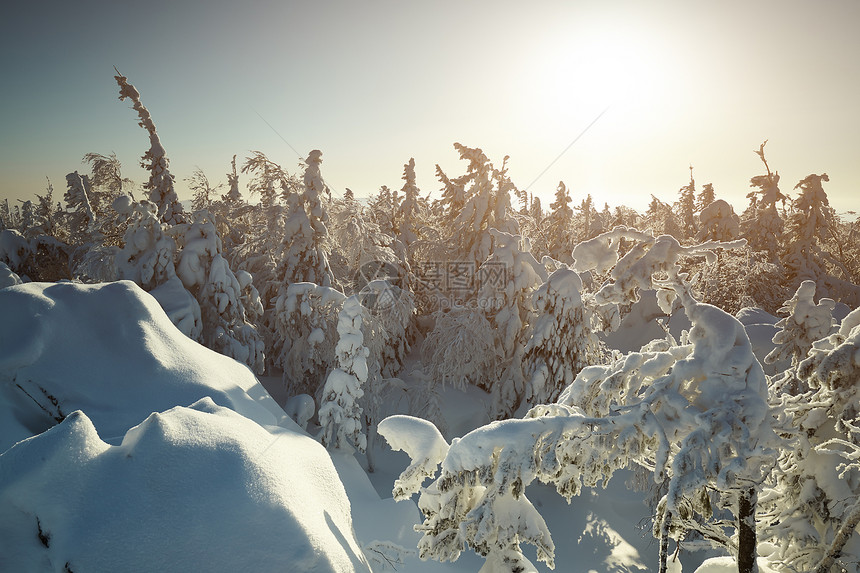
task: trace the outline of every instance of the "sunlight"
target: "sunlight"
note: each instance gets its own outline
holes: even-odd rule
[[[660,104],[656,86],[664,86],[672,66],[656,42],[626,30],[592,28],[586,33],[558,35],[548,39],[539,46],[540,54],[535,72],[535,81],[543,92],[546,114],[556,121],[583,114],[593,116],[608,107],[652,108]]]

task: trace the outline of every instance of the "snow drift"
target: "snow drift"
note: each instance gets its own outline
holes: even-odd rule
[[[262,424],[280,424],[285,416],[247,367],[193,342],[176,329],[155,299],[129,280],[95,285],[31,283],[0,289],[0,416],[0,452],[20,440],[43,431],[74,410],[83,410],[107,442],[112,443],[151,414],[179,405],[189,405],[206,396],[218,403]]]
[[[26,283],[0,290],[0,449],[0,531],[0,570],[19,571],[235,571],[239,570],[317,572],[371,571],[354,536],[349,500],[328,453],[286,417],[245,366],[213,352],[184,337],[172,324],[153,298],[131,282],[96,285]]]

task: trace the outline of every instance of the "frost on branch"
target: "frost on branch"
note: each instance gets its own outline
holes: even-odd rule
[[[679,261],[684,256],[705,256],[707,262],[712,263],[717,259],[714,250],[738,248],[746,245],[744,240],[727,242],[711,241],[684,247],[673,237],[667,234],[656,237],[628,227],[618,227],[575,246],[573,253],[574,269],[580,272],[592,270],[602,274],[609,271],[610,282],[595,294],[595,304],[637,302],[639,289],[649,289],[665,285],[682,284],[687,277],[682,274]],[[658,291],[658,302],[664,313],[671,314],[675,293],[671,287]],[[619,250],[622,239],[632,240],[635,244],[619,259]]]
[[[368,379],[368,367],[367,360],[369,352],[365,345],[362,330],[362,321],[364,310],[356,296],[352,296],[345,300],[337,322],[338,340],[336,348],[337,366],[328,376],[323,391],[323,399],[319,411],[319,419],[321,427],[320,441],[324,446],[334,449],[345,449],[352,445],[362,452],[366,450],[366,437],[363,431],[360,406],[358,402],[364,393],[361,387]]]

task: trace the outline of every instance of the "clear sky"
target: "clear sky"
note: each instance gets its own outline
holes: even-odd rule
[[[589,192],[597,203],[645,208],[652,193],[667,202],[676,200],[693,164],[697,185],[713,182],[717,195],[743,210],[750,177],[764,172],[755,151],[766,138],[768,163],[781,174],[781,190],[795,196],[794,185],[809,173],[829,173],[825,189],[838,211],[860,210],[860,2],[853,0],[801,1],[543,1],[393,0],[296,1],[156,0],[145,2],[47,0],[6,5],[0,23],[0,198],[31,198],[45,190],[47,176],[62,200],[66,172],[89,170],[81,161],[85,152],[117,153],[127,176],[143,183],[148,174],[137,165],[149,142],[128,102],[119,102],[113,65],[130,79],[154,118],[182,199],[191,197],[183,181],[199,166],[213,183],[225,181],[231,158],[259,150],[291,171],[298,171],[297,151],[323,150],[323,176],[336,193],[349,186],[359,196],[375,193],[382,185],[400,189],[403,165],[414,156],[421,190],[439,197],[436,162],[452,177],[465,171],[452,143],[482,148],[497,166],[507,154],[513,182],[548,201],[562,179],[577,203]],[[599,116],[577,143],[569,145]]]

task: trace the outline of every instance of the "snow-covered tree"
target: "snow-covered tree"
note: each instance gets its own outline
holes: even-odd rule
[[[671,205],[660,200],[656,196],[652,195],[652,199],[644,216],[645,224],[651,233],[655,235],[660,235],[664,234],[671,235],[677,238],[683,234],[677,217],[673,210]]]
[[[206,175],[200,168],[196,168],[190,177],[185,180],[189,188],[192,192],[192,208],[194,212],[198,211],[210,209],[218,191],[222,185],[220,184],[213,186]]]
[[[715,192],[712,183],[708,183],[703,185],[702,191],[699,194],[696,199],[696,211],[700,213],[713,202],[716,200]]]
[[[549,212],[544,221],[544,230],[546,237],[547,249],[549,256],[567,263],[572,262],[570,255],[574,244],[573,235],[571,228],[573,216],[573,210],[570,205],[572,199],[566,186],[563,181],[559,181],[553,201],[549,206]]]
[[[118,73],[116,80],[119,86],[120,100],[130,99],[140,119],[139,124],[149,133],[150,147],[142,157],[141,166],[150,172],[150,177],[145,187],[149,192],[149,201],[157,206],[159,220],[172,225],[185,222],[186,216],[174,188],[174,177],[169,170],[169,162],[149,110],[142,104],[139,93],[134,86],[128,83],[127,78]]]
[[[335,365],[335,348],[337,337],[338,314],[346,297],[335,289],[306,282],[291,283],[275,302],[274,314],[277,337],[270,354],[274,363],[282,369],[284,382],[288,395],[307,394],[314,396],[320,391],[329,372]]]
[[[443,202],[453,218],[450,222],[451,229],[450,250],[455,260],[479,265],[488,257],[492,249],[492,236],[488,230],[494,228],[503,232],[516,233],[516,224],[507,216],[510,209],[510,198],[508,182],[503,164],[502,170],[496,170],[481,149],[468,147],[455,142],[454,147],[459,152],[461,159],[469,161],[466,174],[449,181],[443,173],[439,176],[446,184],[446,193],[443,197]],[[459,195],[454,192],[464,188],[462,207],[458,211]]]
[[[423,209],[419,195],[420,191],[416,183],[415,162],[414,158],[410,158],[409,162],[405,164],[403,177],[404,183],[402,190],[404,197],[398,208],[397,222],[398,239],[408,248],[419,239],[421,224],[420,220]]]
[[[676,203],[677,211],[680,221],[681,232],[684,238],[693,237],[696,235],[696,189],[692,164],[690,167],[690,180],[688,184],[680,188],[679,193],[679,198]]]
[[[628,229],[617,229],[573,250],[579,269],[611,270],[612,281],[596,294],[605,301],[630,300],[638,288],[664,288],[671,291],[658,299],[667,303],[677,295],[694,326],[685,345],[671,347],[666,340],[649,350],[619,358],[608,365],[584,368],[556,404],[534,407],[524,419],[507,420],[476,429],[448,446],[423,429],[413,436],[401,434],[404,423],[383,421],[379,430],[394,447],[408,451],[413,462],[394,490],[401,499],[420,489],[419,505],[424,516],[419,554],[426,559],[453,560],[468,546],[507,571],[530,566],[519,548],[524,541],[536,545],[538,558],[552,566],[554,547],[545,523],[525,494],[525,488],[535,480],[555,485],[561,495],[570,498],[584,486],[605,485],[616,469],[637,464],[652,469],[656,480],[668,484],[658,517],[658,534],[679,536],[690,529],[706,533],[709,538],[736,552],[741,572],[754,571],[756,529],[752,526],[758,487],[772,463],[772,435],[765,374],[754,356],[742,324],[716,307],[696,302],[681,280],[679,257],[733,245],[715,243],[684,248],[669,237],[654,238]],[[711,505],[700,503],[709,496],[736,515],[737,541],[706,511]],[[642,242],[619,260],[618,241],[622,236]],[[428,487],[419,487],[427,476],[436,478]],[[689,499],[701,501],[691,506]]]
[[[833,571],[829,566],[821,568],[822,564],[833,563],[832,557],[839,557],[837,570],[857,573],[860,568],[860,537],[855,528],[857,521],[856,501],[860,495],[860,468],[856,463],[860,435],[857,431],[857,416],[860,411],[860,392],[856,383],[860,373],[860,310],[855,310],[844,318],[837,331],[814,342],[807,355],[790,374],[796,376],[798,383],[792,387],[776,385],[773,398],[783,413],[781,421],[789,441],[780,456],[778,471],[774,472],[769,494],[764,498],[767,505],[766,521],[770,540],[778,549],[773,558],[787,571],[810,570]],[[816,314],[824,314],[824,308],[813,307]],[[784,390],[800,389],[793,394]]]
[[[37,204],[35,212],[36,220],[35,224],[39,234],[43,234],[52,237],[59,238],[59,235],[64,234],[61,228],[64,218],[63,214],[59,209],[59,203],[55,204],[53,197],[53,185],[48,178],[46,191],[45,195],[36,195],[37,199]]]
[[[563,389],[570,385],[582,368],[603,362],[605,350],[593,327],[593,312],[584,302],[582,280],[576,272],[568,268],[560,268],[551,274],[532,296],[536,318],[532,334],[525,347],[524,356],[529,377],[527,391],[525,398],[530,405],[544,404],[555,401]]]
[[[367,383],[368,373],[367,359],[370,352],[365,345],[362,330],[362,319],[364,310],[357,296],[353,295],[345,300],[337,322],[338,341],[335,350],[337,358],[337,367],[330,372],[324,386],[322,403],[319,409],[319,418],[321,429],[320,440],[324,446],[334,449],[343,449],[353,446],[363,453],[366,448],[366,438],[363,428],[359,401],[363,395],[362,384]]]
[[[740,231],[740,220],[731,206],[725,201],[721,199],[713,201],[701,210],[698,216],[698,231],[689,236],[695,236],[696,240],[701,241],[713,240],[722,241],[730,241],[738,238]]]
[[[67,188],[64,198],[67,211],[71,212],[69,223],[73,240],[79,242],[87,241],[95,230],[96,224],[96,219],[90,200],[92,189],[89,179],[86,175],[81,175],[76,171],[66,176]]]
[[[500,363],[500,372],[489,389],[493,395],[493,415],[498,418],[505,417],[516,411],[527,393],[527,384],[524,361],[525,345],[529,338],[533,313],[532,294],[537,287],[548,278],[546,270],[531,253],[529,241],[521,236],[490,229],[494,247],[492,253],[477,271],[480,284],[478,292],[478,305],[483,309],[494,329],[494,342]]]
[[[328,235],[326,224],[328,216],[321,203],[320,196],[326,189],[320,173],[321,152],[314,150],[307,157],[303,193],[288,193],[287,198],[287,209],[280,249],[276,254],[277,264],[275,275],[282,289],[292,282],[311,282],[324,286],[331,286],[333,278],[324,247],[324,243]]]
[[[817,304],[814,300],[816,286],[813,281],[803,281],[791,299],[786,302],[778,311],[788,315],[775,324],[780,330],[773,338],[773,343],[777,346],[764,358],[767,363],[788,360],[794,365],[805,359],[814,342],[833,334],[836,322],[831,314],[836,304],[831,298],[821,298]]]
[[[222,244],[217,232],[212,215],[206,210],[193,213],[194,222],[181,235],[181,252],[176,271],[183,284],[196,298],[200,306],[203,323],[203,341],[206,346],[245,364],[258,374],[262,374],[265,366],[265,351],[263,339],[249,319],[249,315],[262,315],[262,304],[253,285],[242,286],[222,254]]]
[[[116,256],[116,266],[119,278],[133,281],[148,291],[176,276],[175,260],[176,254],[176,241],[166,233],[158,216],[158,207],[153,203],[145,200],[134,204],[125,236],[125,244]]]
[[[113,202],[119,197],[125,194],[133,197],[132,189],[133,185],[132,181],[122,176],[121,164],[114,153],[107,155],[91,152],[84,155],[82,162],[91,165],[91,174],[89,178],[91,183],[91,198],[92,206],[97,218],[109,217]]]
[[[495,374],[500,360],[494,343],[495,337],[493,326],[480,310],[461,306],[456,306],[446,311],[438,311],[435,315],[435,325],[432,331],[428,333],[421,346],[422,362],[425,366],[427,375],[437,380],[443,385],[447,383],[457,388],[465,388],[468,383],[489,389],[495,379]]]
[[[758,189],[747,195],[752,202],[742,218],[742,236],[746,238],[752,249],[756,251],[766,251],[772,260],[776,261],[779,257],[779,248],[784,228],[784,222],[776,206],[777,202],[785,202],[788,198],[779,191],[779,173],[771,171],[764,154],[765,141],[755,153],[759,156],[765,167],[766,174],[752,177],[749,185]]]

